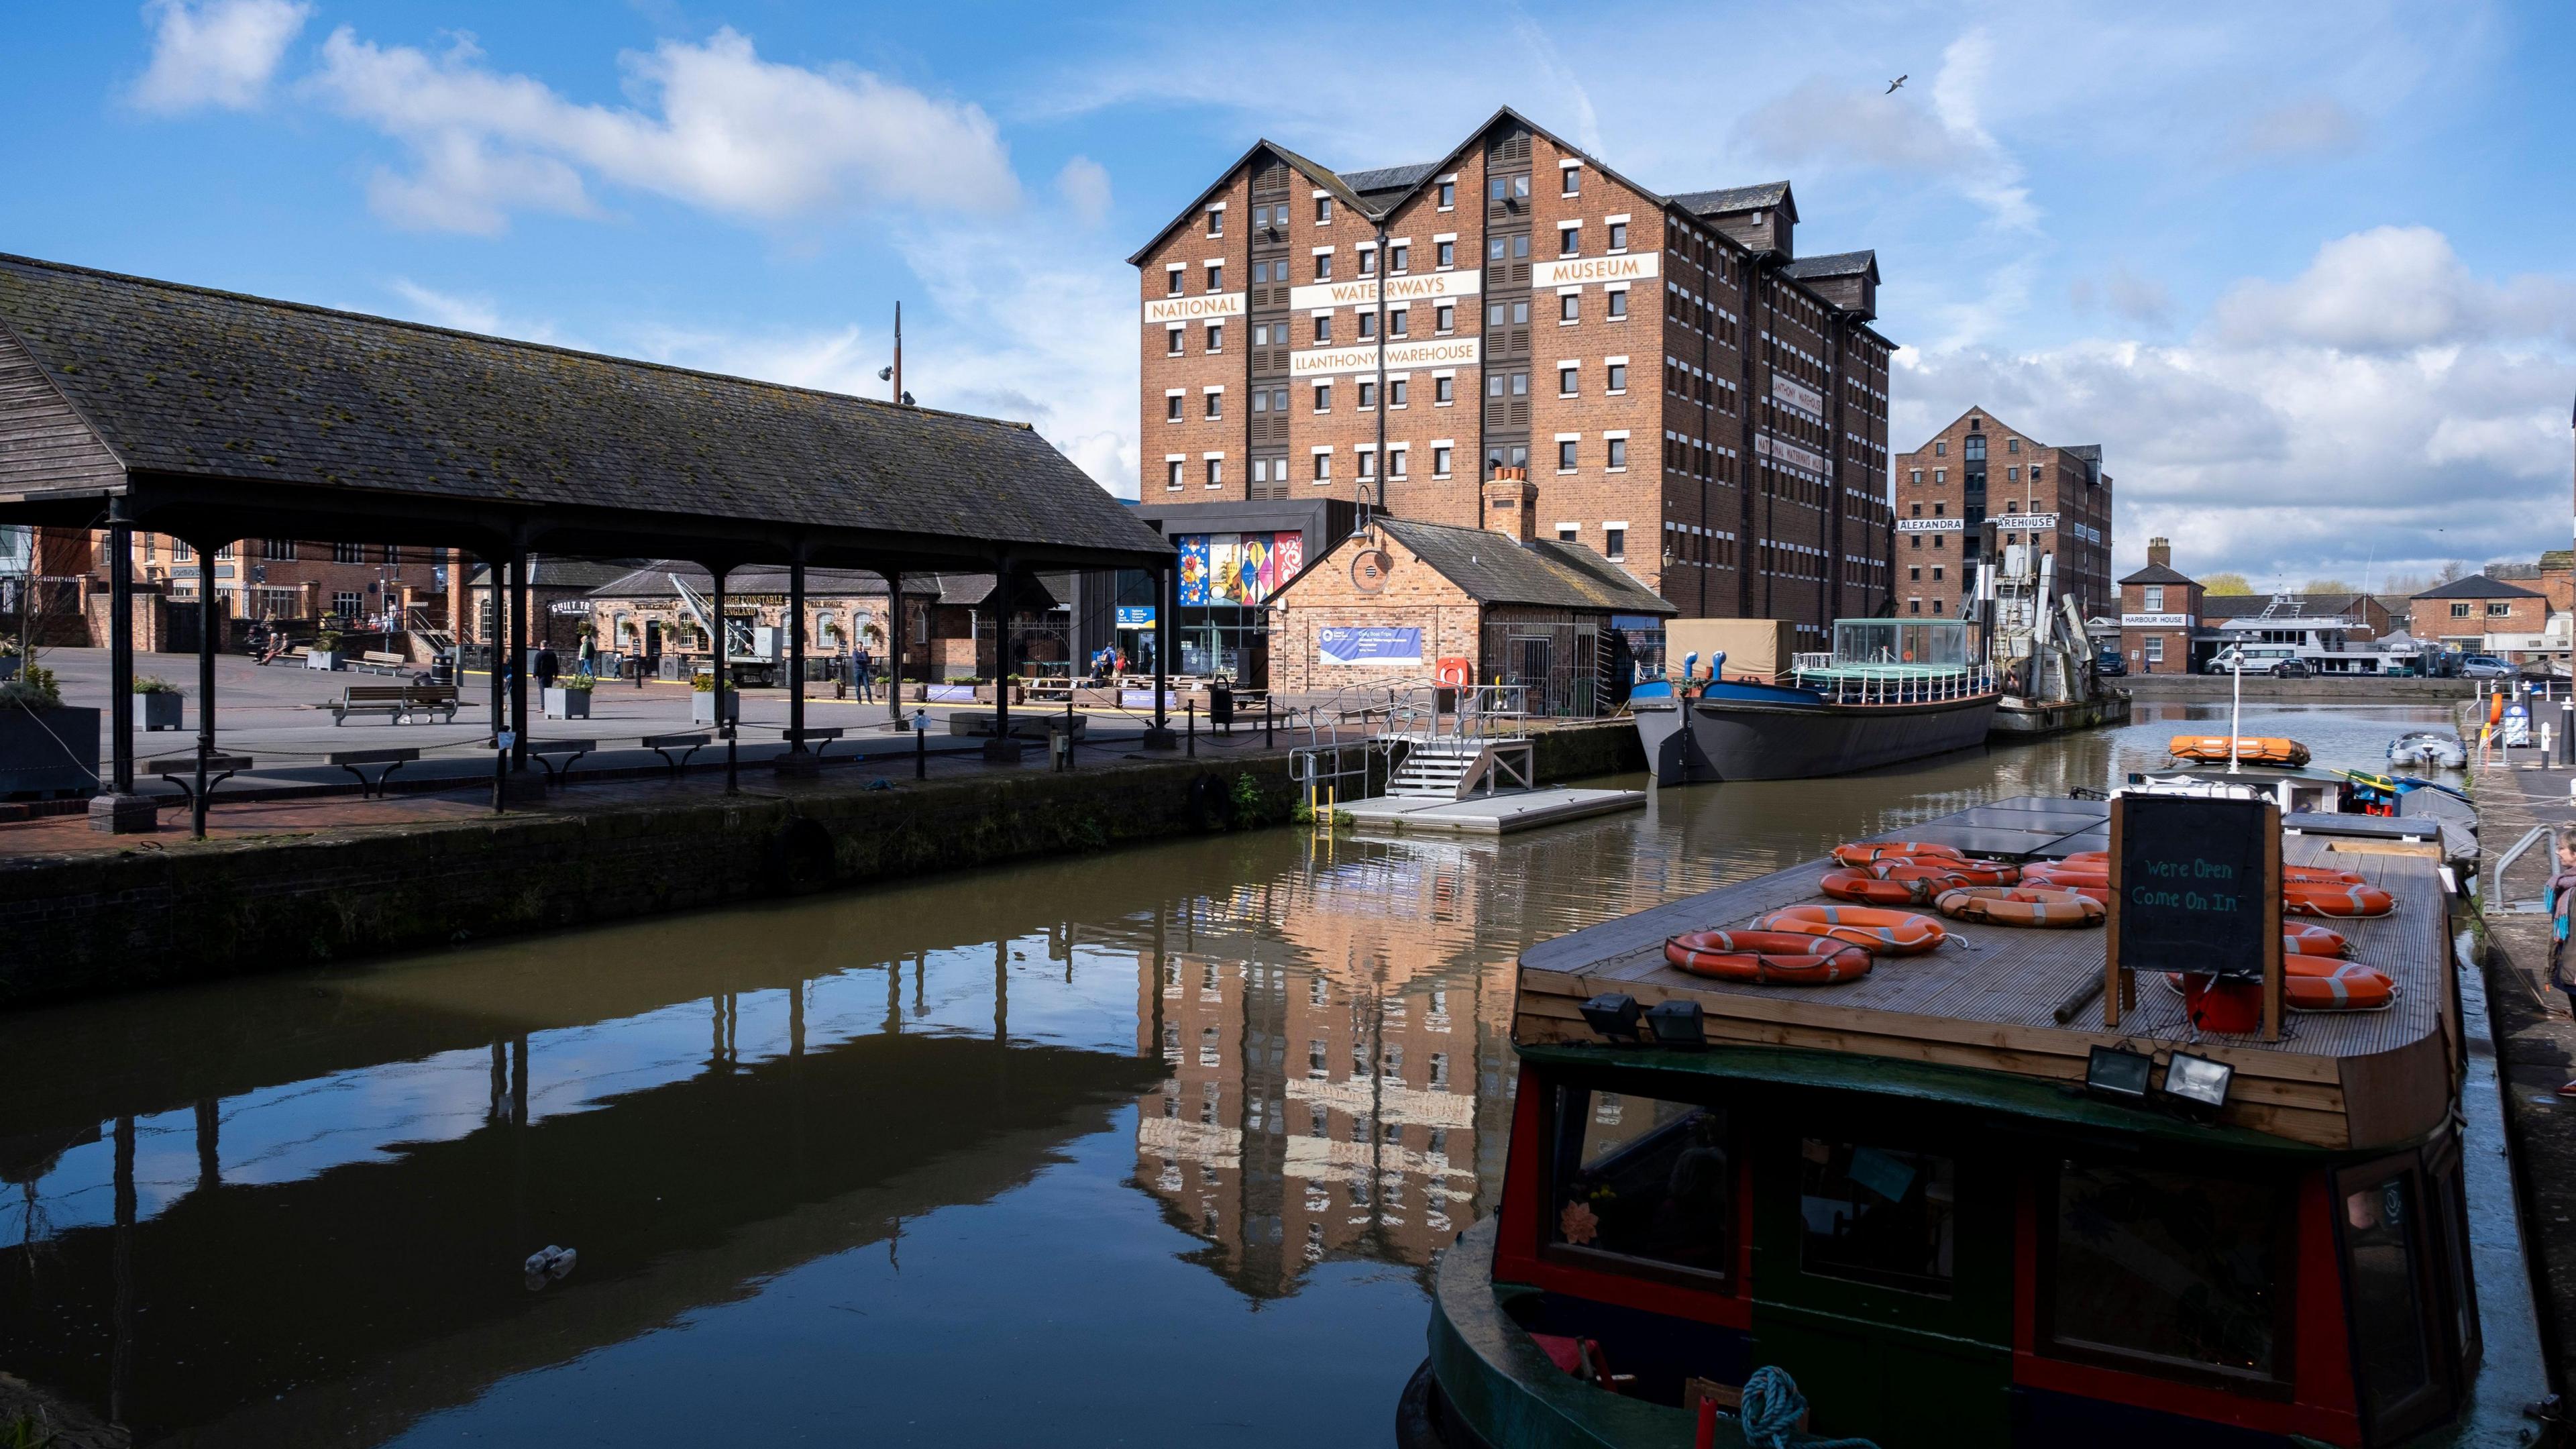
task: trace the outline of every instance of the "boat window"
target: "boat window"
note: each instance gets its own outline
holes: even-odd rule
[[[1955,1205],[1955,1165],[1950,1158],[1857,1144],[1806,1139],[1802,1142],[1801,1201],[1804,1235],[1801,1264],[1806,1273],[1920,1292],[1948,1294],[1952,1278]]]
[[[1731,1147],[1725,1110],[1628,1094],[1592,1093],[1570,1087],[1561,1093],[1557,1184],[1549,1232],[1552,1243],[1723,1276],[1732,1262],[1736,1212]]]
[[[2341,1212],[2357,1376],[2369,1420],[2383,1432],[2394,1429],[2391,1419],[2411,1417],[2419,1399],[2434,1387],[2434,1368],[2421,1295],[2423,1243],[2412,1176],[2403,1173],[2355,1189],[2347,1177]]]
[[[2292,1289],[2281,1248],[2286,1194],[2275,1185],[2183,1173],[2067,1162],[2057,1180],[2050,1281],[2046,1294],[2050,1339],[2058,1346],[2261,1378],[2285,1375],[2278,1325]]]

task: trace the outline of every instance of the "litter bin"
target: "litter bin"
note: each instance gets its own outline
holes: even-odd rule
[[[1230,732],[1234,717],[1234,702],[1232,688],[1224,683],[1212,683],[1209,688],[1209,721],[1212,727]]]

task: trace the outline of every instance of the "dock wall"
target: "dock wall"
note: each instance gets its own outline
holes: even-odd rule
[[[1284,824],[1296,801],[1281,754],[1219,758],[1204,752],[1199,759],[1107,762],[1056,775],[1039,766],[877,790],[852,770],[845,788],[620,803],[564,809],[483,819],[326,831],[291,838],[230,842],[153,841],[146,849],[0,861],[0,1009],[76,996],[290,968],[890,880],[935,871],[1008,864],[1162,838]],[[1546,732],[1537,754],[1541,778],[1569,778],[1643,768],[1633,727],[1625,723]]]
[[[2318,677],[2287,679],[2250,675],[2244,680],[2243,697],[2246,701],[2268,703],[2416,704],[2445,702],[2471,698],[2476,692],[2477,680],[2440,678]],[[2135,702],[2225,703],[2231,699],[2232,680],[2226,675],[2133,675],[2108,682],[2129,692]]]

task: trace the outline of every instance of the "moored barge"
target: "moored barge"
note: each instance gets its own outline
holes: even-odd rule
[[[2144,979],[2116,1030],[2103,1027],[2103,933],[1944,922],[1952,942],[1831,987],[1752,984],[1683,973],[1666,960],[1668,939],[1822,901],[1823,860],[1687,898],[1533,947],[1521,957],[1513,1034],[1521,1057],[1502,1207],[1446,1253],[1438,1270],[1429,1359],[1398,1419],[1407,1442],[1455,1449],[1748,1443],[1735,1420],[1700,1421],[1697,1401],[1728,1402],[1758,1369],[1784,1369],[1804,1395],[1812,1434],[1866,1437],[1881,1446],[2500,1446],[2547,1442],[2543,1371],[2479,986],[2454,964],[2438,848],[2359,821],[2348,835],[2306,816],[2281,859],[2360,872],[2396,901],[2385,917],[2333,923],[2398,989],[2382,1011],[2295,1014],[2279,1040],[2194,1031],[2178,990]],[[2053,860],[2106,847],[2105,803],[2023,798],[1905,828],[1902,836],[2012,861]],[[2152,1059],[2134,1098],[2087,1089],[2097,1048]],[[2214,1107],[2182,1101],[2175,1055],[2231,1073]],[[1623,997],[1646,1009],[1682,1004],[1644,1031],[1600,1014]]]
[[[1650,771],[1658,784],[1821,777],[1853,772],[1978,746],[1987,736],[2000,696],[1991,678],[1968,663],[1965,624],[1942,620],[1849,619],[1836,621],[1834,651],[1798,657],[1784,679],[1727,677],[1725,654],[1713,657],[1706,680],[1692,678],[1693,661],[1684,659],[1681,679],[1637,690],[1630,703]]]

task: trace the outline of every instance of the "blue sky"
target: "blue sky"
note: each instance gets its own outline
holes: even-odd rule
[[[877,390],[894,301],[905,301],[908,385],[925,403],[1028,419],[1116,493],[1135,490],[1135,285],[1123,258],[1259,135],[1346,169],[1434,158],[1508,102],[1646,184],[1673,190],[1791,177],[1801,201],[1801,250],[1878,249],[1883,330],[1903,347],[1893,387],[1899,450],[1977,402],[2045,442],[2101,441],[2119,488],[2119,564],[2168,533],[2186,570],[2369,582],[2565,546],[2571,526],[2570,407],[2576,396],[2576,263],[2569,259],[2576,6],[2375,3],[1289,7],[859,6],[779,3],[350,3],[346,0],[23,1],[11,7],[0,101],[0,250],[852,391]]]

